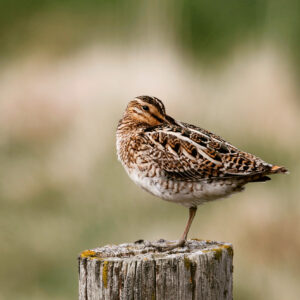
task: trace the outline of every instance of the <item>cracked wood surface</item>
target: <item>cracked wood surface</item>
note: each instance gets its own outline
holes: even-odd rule
[[[189,240],[185,247],[162,252],[153,247],[150,242],[142,241],[117,245],[110,245],[90,250],[83,251],[79,257],[79,300],[110,300],[115,299],[154,300],[190,300],[203,299],[207,300],[214,299],[218,300],[227,299],[232,299],[232,294],[233,250],[231,244],[212,241],[196,240]],[[165,245],[165,241],[159,241],[155,244]]]

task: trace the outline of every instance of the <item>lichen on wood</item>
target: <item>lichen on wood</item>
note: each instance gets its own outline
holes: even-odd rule
[[[232,268],[233,250],[231,244],[212,241],[196,240],[189,240],[185,247],[163,252],[157,250],[150,242],[142,241],[117,245],[109,245],[94,249],[83,251],[79,257],[79,300],[106,300],[116,299],[155,300],[168,299],[181,300],[214,299],[218,300],[227,299],[232,299]],[[160,243],[165,244],[164,240],[155,243]]]

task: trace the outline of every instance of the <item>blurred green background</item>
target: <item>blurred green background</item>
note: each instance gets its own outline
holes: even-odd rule
[[[275,0],[186,1],[86,0],[43,0],[1,0],[0,5],[0,271],[0,299],[77,299],[77,255],[83,250],[111,243],[115,244],[141,239],[176,239],[181,235],[188,213],[186,208],[159,200],[138,188],[130,181],[116,157],[115,144],[115,129],[128,101],[135,96],[145,94],[153,95],[163,100],[170,115],[180,120],[191,122],[215,132],[242,149],[254,153],[269,162],[284,165],[290,170],[290,176],[274,176],[271,182],[248,185],[245,193],[234,195],[228,199],[204,205],[199,210],[191,231],[190,237],[232,242],[235,250],[234,263],[234,299],[298,299],[300,292],[300,218],[299,155],[300,103],[299,99],[300,51],[300,3],[296,0],[279,1]]]

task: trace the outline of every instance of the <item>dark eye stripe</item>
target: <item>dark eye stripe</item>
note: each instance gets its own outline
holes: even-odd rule
[[[164,122],[164,120],[154,114],[150,113],[152,114],[150,115],[158,121],[162,123]]]

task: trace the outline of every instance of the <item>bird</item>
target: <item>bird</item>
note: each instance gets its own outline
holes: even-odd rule
[[[156,97],[143,95],[136,97],[128,103],[122,118],[118,123],[116,137],[117,156],[131,179],[143,189],[164,200],[183,205],[189,209],[189,218],[183,233],[179,240],[166,246],[166,250],[185,246],[187,242],[187,237],[198,206],[204,203],[226,197],[234,193],[243,191],[246,184],[252,182],[263,182],[271,179],[269,175],[289,172],[285,167],[270,164],[252,154],[240,150],[219,136],[207,130],[194,125],[176,120],[167,114],[163,102]]]

